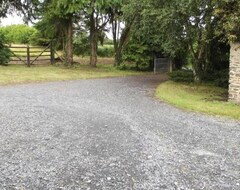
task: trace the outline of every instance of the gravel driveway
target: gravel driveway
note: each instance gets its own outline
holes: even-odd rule
[[[85,189],[130,190],[187,189],[208,189],[225,190],[240,189],[240,123],[232,120],[208,116],[197,113],[186,112],[165,104],[153,97],[154,89],[163,79],[158,76],[147,76],[145,77],[134,77],[86,80],[0,87],[0,189],[15,190],[28,190],[61,189],[66,190]]]

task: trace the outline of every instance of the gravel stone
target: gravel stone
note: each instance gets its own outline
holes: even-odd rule
[[[184,189],[195,189],[238,190],[240,181],[240,122],[232,120],[179,110],[158,100],[153,96],[155,87],[166,78],[158,75],[86,80],[37,84],[28,84],[13,86],[0,86],[0,190],[23,190],[61,189],[65,190],[74,189],[133,190]]]

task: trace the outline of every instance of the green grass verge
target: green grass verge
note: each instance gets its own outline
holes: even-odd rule
[[[87,65],[76,65],[72,68],[67,68],[63,66],[55,66],[45,65],[33,66],[29,68],[24,65],[16,65],[0,66],[0,85],[14,84],[34,82],[58,81],[72,80],[83,79],[97,78],[108,77],[113,77],[137,75],[143,74],[142,72],[130,71],[123,71],[117,69],[111,65],[106,65],[102,64],[97,66],[96,68],[92,68],[91,66]]]
[[[160,85],[157,89],[155,96],[177,107],[193,111],[197,111],[202,112],[213,115],[225,116],[236,119],[240,120],[240,106],[230,102],[227,102],[227,90],[222,88],[216,87],[211,85],[201,84],[192,84],[178,83],[169,81]]]

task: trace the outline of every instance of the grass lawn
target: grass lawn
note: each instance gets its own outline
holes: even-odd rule
[[[178,83],[169,81],[160,85],[157,89],[155,96],[171,104],[183,109],[202,112],[213,115],[227,116],[228,117],[240,120],[240,106],[230,102],[227,102],[227,89],[219,88],[214,86],[203,84],[192,84]]]
[[[111,77],[124,76],[137,75],[144,74],[141,72],[131,71],[127,71],[119,70],[108,64],[98,64],[97,68],[93,68],[88,65],[76,65],[72,68],[66,68],[62,66],[58,66],[44,65],[33,66],[29,68],[24,65],[18,65],[0,66],[0,85],[14,84],[34,82],[57,81],[73,80],[80,79],[100,78],[105,77]]]

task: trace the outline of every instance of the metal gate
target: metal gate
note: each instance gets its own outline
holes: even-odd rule
[[[154,73],[167,73],[172,71],[172,63],[170,58],[155,58],[154,63]]]

